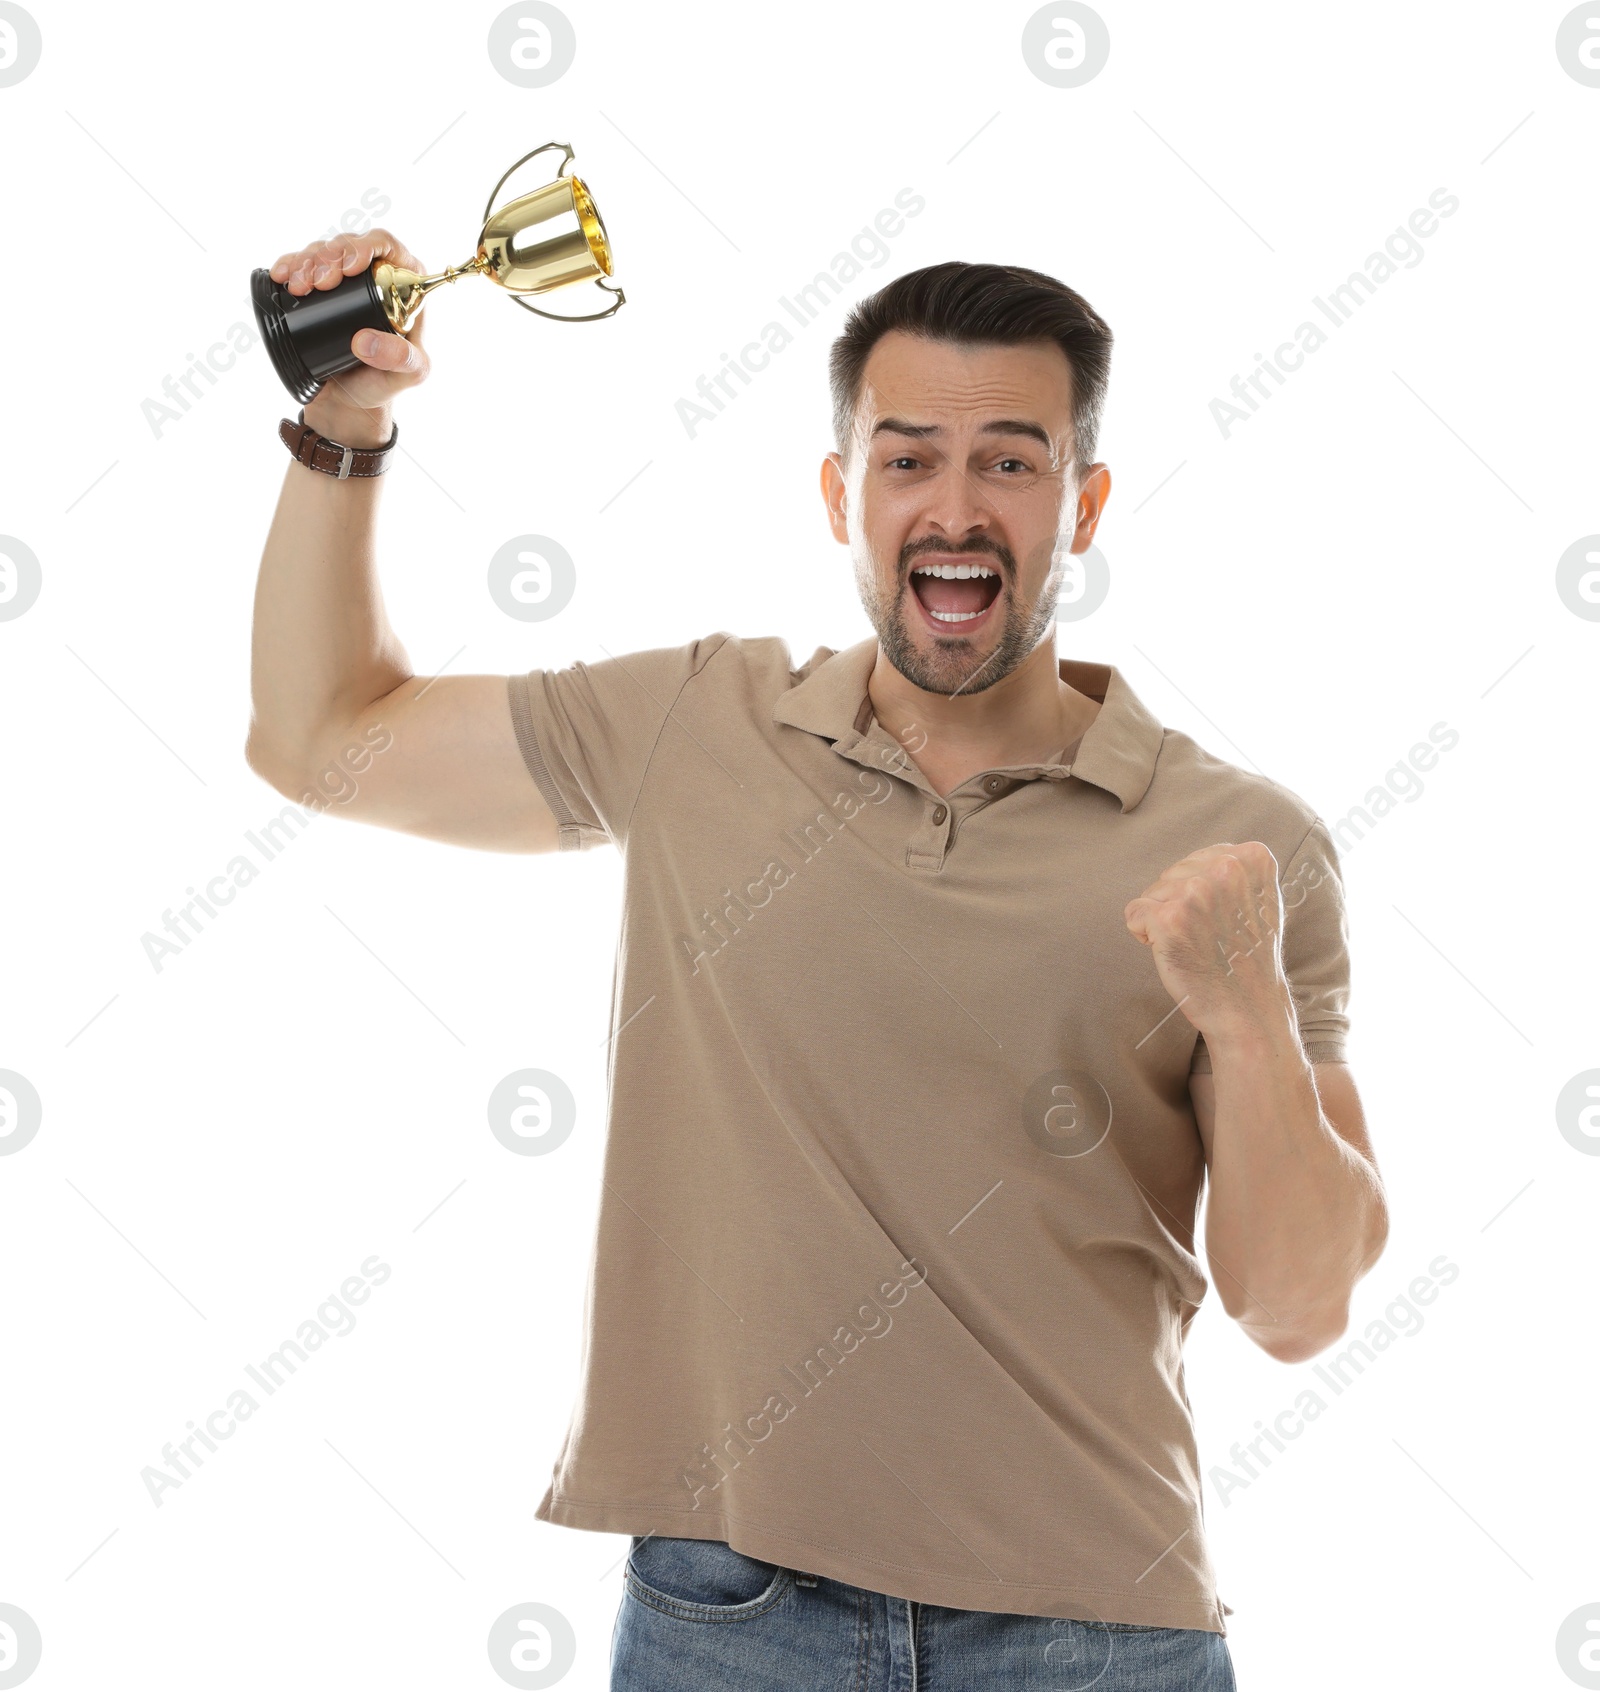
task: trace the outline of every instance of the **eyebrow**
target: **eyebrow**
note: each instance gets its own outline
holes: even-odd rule
[[[984,424],[979,432],[986,435],[1019,435],[1036,441],[1048,450],[1054,448],[1050,438],[1040,425],[1031,421],[1019,419],[999,419]],[[890,432],[916,439],[922,439],[937,436],[943,432],[940,425],[916,425],[894,417],[878,419],[872,431],[873,436],[883,432]]]

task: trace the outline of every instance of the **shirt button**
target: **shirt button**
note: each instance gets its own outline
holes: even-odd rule
[[[942,825],[949,813],[943,804],[935,806],[931,814],[931,820],[936,825]]]
[[[991,795],[995,795],[1003,791],[1008,786],[1006,778],[998,775],[991,775],[985,779],[983,786],[986,792]]]

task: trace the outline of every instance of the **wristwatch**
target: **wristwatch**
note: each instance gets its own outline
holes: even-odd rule
[[[398,424],[395,425],[388,441],[379,448],[355,448],[331,440],[304,423],[303,407],[294,423],[285,418],[280,421],[279,436],[296,460],[306,467],[341,479],[374,477],[384,473],[398,438]]]

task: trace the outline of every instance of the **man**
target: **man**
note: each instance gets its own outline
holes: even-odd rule
[[[611,1658],[614,1688],[1087,1688],[1133,1692],[1231,1688],[1224,1618],[1208,1558],[1181,1343],[1208,1284],[1194,1250],[1200,1190],[1209,1181],[1205,1251],[1225,1309],[1276,1359],[1309,1359],[1343,1333],[1351,1290],[1383,1249],[1385,1204],[1344,1050],[1349,969],[1341,882],[1329,831],[1303,800],[1160,726],[1113,665],[1055,657],[1054,608],[1065,557],[1089,546],[1111,486],[1093,452],[1109,369],[1111,332],[1072,289],[1027,269],[950,263],[900,277],[856,309],[832,352],[836,442],[820,476],[832,534],[849,548],[874,637],[794,668],[781,640],[727,635],[526,676],[416,678],[385,619],[372,561],[377,479],[288,467],[257,590],[250,764],[282,793],[302,800],[341,748],[393,737],[342,808],[366,821],[494,851],[621,848],[627,889],[613,1010],[611,1104],[582,1396],[538,1518],[633,1537]],[[364,452],[390,441],[394,397],[427,374],[419,324],[411,338],[357,335],[364,364],[305,407],[314,431]],[[386,258],[421,268],[384,230],[286,254],[272,275],[301,294]]]

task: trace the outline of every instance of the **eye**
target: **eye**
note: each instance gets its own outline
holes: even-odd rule
[[[907,456],[900,456],[888,461],[887,468],[898,468],[902,467],[917,468],[920,462],[913,457]]]
[[[1008,465],[1015,466],[1018,471],[1027,471],[1029,467],[1025,461],[1014,457],[1008,457],[999,461],[999,467],[1003,468]]]

